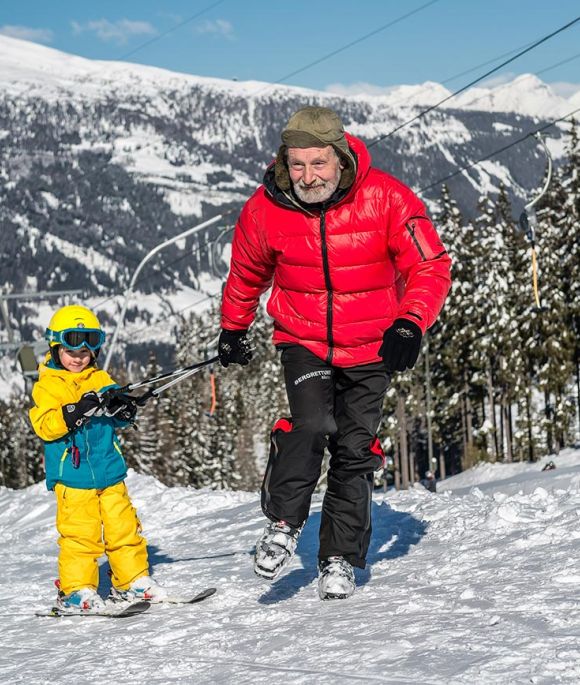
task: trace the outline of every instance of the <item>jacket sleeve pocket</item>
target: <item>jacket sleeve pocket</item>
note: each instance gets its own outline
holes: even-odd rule
[[[422,216],[413,216],[407,220],[404,226],[423,262],[436,259],[446,253],[446,251],[432,223],[428,217]]]

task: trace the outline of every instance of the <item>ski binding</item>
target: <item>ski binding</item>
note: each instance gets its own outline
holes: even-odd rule
[[[50,611],[40,612],[35,612],[35,616],[42,617],[64,618],[73,617],[94,617],[117,618],[125,618],[141,614],[149,610],[151,605],[149,601],[138,601],[133,603],[119,607],[111,606],[99,611],[90,611],[68,612],[55,606]]]

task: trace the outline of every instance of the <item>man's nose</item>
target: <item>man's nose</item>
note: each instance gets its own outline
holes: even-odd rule
[[[311,185],[314,181],[315,177],[313,171],[310,167],[306,166],[304,167],[303,176],[303,183],[306,185]]]

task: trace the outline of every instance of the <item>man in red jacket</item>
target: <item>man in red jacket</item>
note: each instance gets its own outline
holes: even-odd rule
[[[325,447],[331,454],[321,518],[319,556],[319,592],[321,599],[349,597],[355,590],[354,567],[364,568],[371,531],[370,513],[374,471],[382,466],[383,455],[377,435],[383,401],[391,373],[412,368],[418,357],[422,336],[437,317],[450,287],[450,260],[420,200],[402,182],[370,165],[370,154],[362,141],[345,132],[338,114],[324,107],[306,107],[293,114],[282,134],[282,144],[261,185],[244,206],[234,233],[230,272],[223,295],[219,354],[222,365],[247,364],[252,357],[247,335],[262,293],[272,287],[267,309],[274,322],[273,341],[281,353],[291,418],[278,421],[272,430],[272,446],[262,488],[262,508],[269,521],[257,545],[253,569],[260,576],[273,580],[290,561],[310,509],[311,497],[319,478]]]

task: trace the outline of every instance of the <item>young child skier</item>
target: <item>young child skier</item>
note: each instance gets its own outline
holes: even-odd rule
[[[162,601],[168,593],[149,576],[147,545],[125,484],[127,469],[115,432],[115,428],[130,425],[136,415],[136,405],[128,395],[115,396],[103,409],[99,394],[116,385],[107,372],[97,368],[96,361],[106,336],[96,316],[88,308],[78,305],[68,305],[55,312],[44,335],[51,347],[44,362],[39,368],[39,378],[32,390],[34,406],[30,411],[30,419],[35,432],[45,442],[45,465],[47,489],[55,491],[60,552],[57,606],[63,612],[78,613],[103,610],[105,603],[97,592],[99,577],[98,559],[106,553],[112,572],[111,600],[145,600]]]

